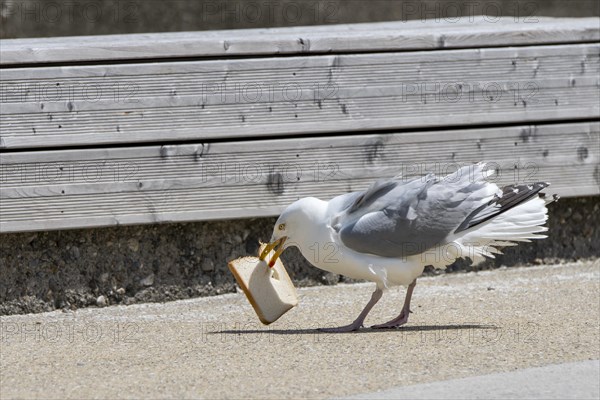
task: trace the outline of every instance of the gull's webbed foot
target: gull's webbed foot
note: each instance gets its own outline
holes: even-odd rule
[[[387,322],[382,324],[374,325],[370,328],[375,329],[384,329],[397,328],[407,323],[408,320],[408,316],[409,312],[404,313],[406,312],[403,311],[399,316]]]
[[[370,300],[368,303],[359,315],[351,324],[344,326],[333,328],[324,328],[318,329],[322,332],[333,333],[341,333],[357,331],[362,327],[365,319],[367,315],[375,304],[379,301],[383,293],[381,289],[377,288],[372,295]]]
[[[331,328],[319,328],[319,331],[329,333],[344,333],[358,331],[363,325],[361,321],[361,323],[353,322],[351,324],[339,327]]]

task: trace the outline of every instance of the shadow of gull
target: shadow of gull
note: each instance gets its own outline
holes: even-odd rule
[[[401,332],[443,331],[446,330],[461,330],[476,329],[480,330],[491,329],[498,329],[498,327],[491,325],[467,324],[463,324],[461,325],[425,325],[403,326],[398,328],[374,329],[367,327],[354,332],[346,332],[350,334],[355,334]],[[234,335],[249,334],[261,334],[266,333],[284,335],[332,334],[328,332],[323,332],[318,329],[274,329],[267,328],[263,329],[233,330],[224,330],[209,332],[206,334],[230,334]]]

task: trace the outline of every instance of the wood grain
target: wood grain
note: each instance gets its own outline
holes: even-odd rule
[[[245,138],[384,129],[459,126],[474,124],[513,123],[572,119],[595,118],[600,114],[600,106],[596,100],[600,84],[600,44],[580,44],[525,47],[279,58],[270,58],[116,65],[19,68],[2,71],[2,104],[0,148],[26,148],[99,144]]]
[[[600,123],[589,123],[514,126],[501,128],[302,138],[221,143],[52,151],[36,151],[1,154],[0,231],[7,232],[166,222],[275,216],[286,206],[300,197],[314,196],[326,199],[346,192],[365,189],[374,179],[402,174],[406,179],[432,172],[442,175],[452,173],[458,164],[484,160],[500,170],[498,184],[548,181],[552,184],[550,192],[566,196],[600,195]]]
[[[22,64],[79,62],[167,58],[180,57],[223,57],[252,55],[346,53],[464,48],[476,48],[498,46],[514,46],[597,41],[600,37],[598,18],[558,19],[535,17],[516,20],[509,17],[500,19],[477,16],[458,20],[400,21],[392,22],[262,29],[140,34],[2,40],[0,50],[0,66],[12,66]]]

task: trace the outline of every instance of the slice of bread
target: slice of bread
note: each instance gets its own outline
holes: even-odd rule
[[[259,318],[262,323],[267,325],[277,320],[285,313],[298,304],[298,299],[296,290],[280,259],[277,259],[275,265],[271,268],[268,266],[267,261],[262,261],[257,257],[248,257],[250,256],[237,259],[227,263],[237,282],[244,292]],[[268,261],[272,255],[272,251],[266,258]],[[259,250],[259,254],[264,247],[264,244]]]

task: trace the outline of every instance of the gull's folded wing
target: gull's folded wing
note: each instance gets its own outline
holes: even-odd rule
[[[356,251],[386,257],[405,257],[421,253],[441,242],[459,227],[472,212],[489,201],[500,192],[496,185],[485,180],[487,175],[482,164],[461,167],[456,173],[443,178],[437,178],[433,174],[405,182],[398,178],[387,181],[378,181],[364,192],[352,196],[353,203],[346,201],[343,208],[332,217],[331,225],[344,245]]]

